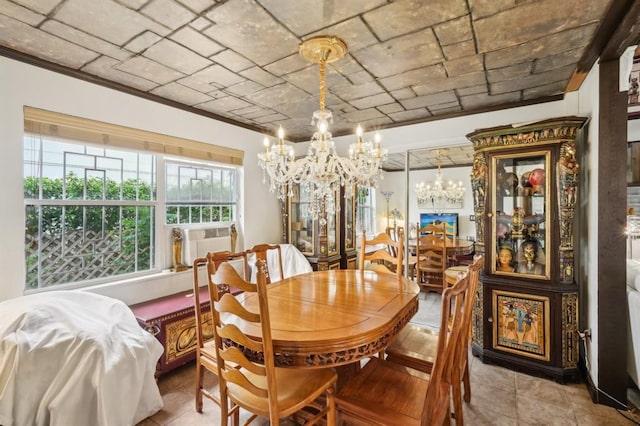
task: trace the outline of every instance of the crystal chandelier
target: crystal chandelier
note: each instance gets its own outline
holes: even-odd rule
[[[446,186],[441,171],[441,155],[447,151],[445,150],[436,150],[437,160],[437,173],[435,182],[432,184],[421,182],[417,184],[415,189],[419,204],[431,202],[433,206],[440,205],[444,203],[461,203],[465,190],[461,181],[456,183],[449,181]]]
[[[329,127],[333,120],[331,111],[325,109],[325,85],[326,65],[344,57],[347,52],[347,45],[336,36],[317,36],[302,42],[299,47],[299,54],[308,62],[320,64],[320,109],[314,112],[311,124],[317,128],[311,139],[307,155],[295,160],[293,146],[284,143],[284,132],[281,126],[278,131],[278,142],[271,145],[268,137],[264,138],[265,152],[258,154],[259,165],[263,168],[263,184],[268,174],[271,193],[275,192],[280,200],[284,201],[287,195],[292,195],[292,185],[299,184],[301,190],[309,194],[310,202],[310,215],[315,219],[320,218],[325,221],[327,215],[334,214],[340,208],[336,201],[336,194],[340,186],[345,186],[347,195],[351,195],[355,185],[376,186],[382,177],[380,167],[386,156],[388,150],[381,148],[379,133],[376,134],[374,142],[364,141],[362,127],[357,127],[357,142],[349,146],[349,157],[340,157],[336,153]]]

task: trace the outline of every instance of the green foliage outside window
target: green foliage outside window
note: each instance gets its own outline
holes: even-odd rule
[[[27,176],[24,181],[24,191],[26,204],[25,238],[25,251],[27,270],[27,288],[36,288],[68,282],[97,278],[151,269],[153,265],[153,234],[154,208],[150,206],[118,205],[41,205],[29,204],[29,200],[127,200],[151,201],[155,196],[153,189],[148,183],[134,179],[129,179],[119,183],[113,180],[90,177],[86,180],[70,172],[65,179]],[[98,251],[94,246],[98,244],[102,245]],[[88,240],[83,246],[79,240]],[[40,197],[40,183],[42,187],[42,197]],[[68,260],[75,255],[75,261]]]

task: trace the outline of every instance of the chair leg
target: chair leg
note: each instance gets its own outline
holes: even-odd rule
[[[326,413],[327,419],[327,426],[336,426],[336,417],[337,416],[336,411],[334,395],[334,388],[328,388],[326,394],[327,392],[327,415]]]
[[[467,362],[464,369],[463,376],[462,380],[464,385],[464,400],[466,403],[470,403],[471,397],[470,379],[469,374],[469,369],[468,362]]]
[[[196,360],[196,383],[195,404],[195,408],[198,413],[202,413],[203,409],[203,396],[202,392],[204,376],[204,370],[200,364],[199,360]]]
[[[456,425],[464,425],[463,414],[462,399],[461,390],[461,386],[460,381],[455,381],[452,387],[453,399],[454,408],[455,420]]]

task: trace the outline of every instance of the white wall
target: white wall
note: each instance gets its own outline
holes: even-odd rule
[[[586,301],[586,306],[579,306],[580,312],[585,312],[587,321],[586,328],[591,328],[592,338],[587,343],[587,354],[589,361],[589,374],[595,386],[598,387],[598,346],[599,342],[598,317],[598,254],[597,250],[598,244],[598,170],[597,163],[599,155],[598,146],[598,138],[599,124],[597,118],[599,114],[599,67],[597,63],[590,72],[581,87],[579,94],[579,115],[586,117],[596,117],[588,122],[588,138],[583,148],[588,150],[587,154],[588,162],[582,165],[584,178],[581,183],[581,195],[580,204],[588,208],[589,214],[587,218],[587,237],[579,234],[577,238],[587,240],[578,246],[574,256],[590,260],[583,263],[585,266],[583,283],[580,283],[582,289],[587,291],[587,298],[580,298]]]
[[[22,295],[25,287],[24,244],[23,160],[23,106],[30,106],[106,122],[239,149],[245,152],[243,178],[241,182],[244,192],[244,205],[240,206],[239,226],[245,248],[261,242],[281,242],[280,208],[276,198],[262,182],[262,174],[255,155],[262,149],[262,134],[143,99],[5,58],[0,56],[0,174],[1,190],[0,224],[2,239],[0,246],[0,268],[3,272],[0,287],[0,301]],[[187,289],[191,287],[191,274],[164,275],[152,281],[135,280],[119,286],[102,286],[99,291],[132,303]]]

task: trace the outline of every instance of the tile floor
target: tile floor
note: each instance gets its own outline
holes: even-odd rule
[[[520,426],[539,425],[640,425],[640,415],[629,412],[620,412],[610,407],[592,403],[586,387],[583,383],[573,383],[562,385],[549,380],[518,373],[498,366],[483,364],[478,358],[470,357],[470,369],[472,388],[471,404],[465,404],[465,424],[470,425],[516,425]],[[220,424],[220,408],[213,402],[205,398],[203,414],[196,413],[194,404],[195,368],[192,362],[164,376],[158,382],[164,402],[164,408],[153,416],[141,422],[138,426],[154,426],[158,425],[187,426]],[[437,312],[438,296],[430,295],[421,297],[421,308],[414,321],[420,323],[428,323],[433,319],[424,311]],[[207,374],[207,387],[215,388],[218,382],[214,375]],[[266,421],[257,421],[253,424],[266,425]]]

